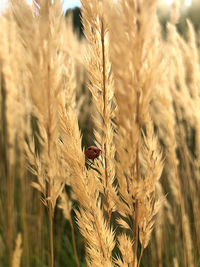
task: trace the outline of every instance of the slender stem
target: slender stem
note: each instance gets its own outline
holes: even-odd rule
[[[72,238],[73,248],[75,254],[75,258],[77,267],[79,267],[80,266],[79,261],[78,255],[76,247],[75,237],[73,223],[72,222],[71,215],[69,220],[72,234]]]
[[[38,197],[39,208],[38,206],[37,206],[39,210],[38,222],[37,223],[38,237],[39,243],[40,245],[36,247],[36,253],[41,261],[42,263],[45,257],[44,254],[44,249],[42,249],[44,246],[43,241],[44,243],[44,237],[43,239],[44,233],[42,230],[43,223],[44,209],[43,205],[41,201],[42,194],[39,191],[37,195]]]
[[[51,267],[54,267],[54,253],[53,238],[53,208],[51,202],[52,201],[48,201],[49,215],[49,228],[50,238],[50,242],[51,258]],[[48,188],[48,193],[50,197],[51,194],[51,187],[49,183]]]
[[[8,198],[7,200],[8,202],[7,207],[8,205],[8,210],[7,219],[8,217],[7,235],[8,253],[9,258],[8,261],[10,263],[12,262],[13,252],[13,239],[15,227],[14,226],[14,212],[13,214],[14,208],[14,173],[13,166],[10,166],[7,178],[8,182],[8,190],[7,194]]]
[[[21,151],[20,152],[20,175],[21,191],[22,195],[21,196],[22,200],[21,211],[21,216],[23,231],[23,241],[24,259],[24,265],[27,267],[29,266],[29,247],[28,236],[28,232],[26,216],[26,185],[25,174],[25,170],[24,165],[25,167],[25,161]]]
[[[49,217],[50,229],[50,239],[51,253],[51,267],[54,267],[54,254],[53,239],[53,219],[50,215]]]
[[[135,218],[134,233],[135,237],[134,252],[134,260],[133,267],[135,267],[135,263],[137,258],[137,254],[138,238],[138,200],[136,200],[135,209]]]
[[[135,239],[134,250],[134,258],[133,267],[135,267],[135,264],[137,259],[137,255],[138,239],[138,200],[136,200],[135,207],[135,217],[134,232]]]
[[[103,70],[102,74],[103,82],[103,100],[104,104],[103,109],[104,129],[104,136],[105,138],[106,126],[106,120],[105,122],[106,114],[107,100],[106,81],[106,68],[105,63],[106,65],[105,58],[105,46],[104,37],[105,33],[103,17],[102,16],[101,32],[101,36],[102,54],[102,60]],[[104,144],[104,153],[105,169],[104,167],[105,173],[105,194],[107,210],[107,222],[109,225],[111,214],[108,198],[108,173],[107,152],[107,148],[106,141]],[[105,139],[103,140],[105,141]]]
[[[71,229],[72,235],[73,251],[74,249],[76,263],[77,267],[79,267],[80,266],[79,261],[78,255],[76,247],[76,243],[75,238],[74,229],[72,221],[71,212],[70,212],[69,221]],[[66,192],[66,197],[67,201],[66,202],[68,211],[69,209],[70,211],[69,201],[69,199],[67,194]]]
[[[143,254],[144,248],[144,244],[142,244],[142,246],[139,260],[137,267],[141,266],[140,265],[141,259]]]
[[[51,162],[51,133],[50,129],[51,121],[51,115],[50,106],[51,102],[50,87],[50,79],[51,69],[49,63],[47,66],[48,81],[47,92],[48,107],[48,111],[47,130],[47,136],[48,148],[48,152],[49,162]],[[50,241],[51,259],[51,267],[54,267],[54,255],[53,236],[53,209],[52,205],[51,200],[48,200],[49,216],[49,227]],[[48,177],[48,196],[50,199],[51,195],[52,179],[52,177]]]
[[[137,254],[138,240],[138,214],[139,204],[137,199],[136,198],[135,207],[135,216],[134,233],[135,238],[134,251],[134,256],[133,267],[135,267],[136,262],[137,258]],[[139,161],[139,141],[138,139],[136,154],[136,178],[138,182],[140,178]],[[138,124],[138,128],[140,129],[139,112],[139,99],[140,95],[138,91],[137,94],[137,101],[136,118],[136,123]]]

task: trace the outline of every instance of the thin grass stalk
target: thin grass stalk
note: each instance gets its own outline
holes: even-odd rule
[[[29,250],[28,231],[27,219],[26,202],[26,186],[27,188],[25,177],[26,179],[25,172],[25,167],[24,169],[25,163],[24,156],[21,155],[21,152],[20,155],[20,174],[21,192],[21,198],[22,202],[21,213],[22,214],[21,216],[23,231],[23,245],[24,257],[24,261],[22,261],[25,267],[28,267],[29,265]]]
[[[15,220],[14,213],[15,208],[14,203],[14,169],[13,171],[14,166],[9,166],[9,172],[7,177],[8,185],[7,183],[8,188],[7,195],[7,199],[6,203],[7,207],[7,223],[6,230],[7,228],[6,242],[8,250],[8,262],[10,265],[12,260],[13,254],[13,244],[15,227],[14,224]]]
[[[75,254],[76,266],[79,267],[80,266],[79,261],[78,255],[76,247],[76,243],[74,229],[73,223],[71,217],[71,215],[69,220],[70,224],[72,236],[72,240],[73,248]]]
[[[55,267],[59,267],[60,263],[61,255],[62,243],[65,227],[64,228],[65,222],[65,218],[63,218],[61,210],[57,210],[56,216],[54,218],[55,236],[56,236],[55,243],[56,251],[54,261],[55,263]]]
[[[135,241],[133,249],[134,253],[134,258],[133,256],[134,261],[133,263],[133,267],[136,266],[137,262],[137,258],[138,240],[138,230],[139,232],[138,225],[138,211],[139,213],[138,199],[136,199],[135,206],[135,210],[134,227],[134,233]],[[140,174],[139,151],[139,138],[137,142],[136,155],[136,177],[138,183],[140,179]],[[140,129],[139,112],[139,98],[140,94],[141,93],[137,92],[137,99],[136,116],[136,123],[139,129],[138,131],[140,134]]]
[[[142,244],[140,255],[137,266],[138,267],[140,266],[141,261],[144,250],[144,244]]]
[[[54,267],[54,251],[53,236],[53,210],[52,205],[50,201],[48,201],[48,206],[49,222],[49,230],[50,240],[50,244],[51,260],[51,267]],[[51,196],[51,187],[49,183],[48,188],[48,195]]]
[[[61,196],[61,201],[59,206],[63,211],[64,217],[69,221],[71,230],[72,237],[72,241],[73,249],[75,254],[75,258],[77,267],[79,267],[80,266],[79,261],[78,252],[77,252],[75,236],[74,228],[71,214],[72,206],[71,200],[69,198],[67,194],[68,193],[62,193]]]
[[[37,203],[36,207],[38,208],[39,212],[38,216],[37,217],[38,240],[38,241],[40,245],[38,246],[36,246],[36,254],[42,263],[45,259],[45,248],[44,250],[45,245],[44,242],[45,242],[43,237],[45,236],[45,233],[43,229],[44,228],[43,224],[44,220],[44,213],[45,209],[44,206],[41,201],[42,197],[41,193],[39,191],[37,194]]]
[[[48,117],[47,124],[47,152],[50,162],[51,160],[51,146],[52,144],[50,127],[53,125],[51,125],[52,117],[50,109],[51,105],[50,86],[50,77],[51,69],[49,63],[47,66],[47,92],[46,90],[47,98],[47,104],[48,110],[47,119]],[[48,205],[49,223],[49,227],[50,241],[51,262],[51,267],[54,267],[54,251],[53,232],[53,223],[54,209],[51,201],[47,201]],[[48,183],[48,192],[47,199],[50,198],[51,198],[52,194],[51,195],[52,179],[54,178],[49,176],[47,181]],[[49,54],[49,50],[48,53],[46,54]]]
[[[102,65],[103,69],[102,73],[103,87],[103,100],[104,104],[103,109],[103,118],[105,118],[106,112],[106,85],[105,68],[105,59],[104,34],[104,23],[103,18],[102,16],[101,27],[101,36],[102,54]],[[111,216],[108,204],[108,198],[107,194],[108,194],[107,190],[108,182],[107,165],[107,147],[105,142],[104,145],[104,151],[105,169],[104,167],[105,175],[105,194],[107,210],[107,221],[109,225],[110,220],[110,216]]]

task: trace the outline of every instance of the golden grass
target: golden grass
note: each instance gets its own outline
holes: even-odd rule
[[[7,253],[4,259],[4,266],[20,266],[20,257],[24,266],[31,266],[31,253],[41,258],[41,264],[59,267],[59,253],[55,247],[59,239],[54,223],[57,212],[62,209],[65,219],[69,221],[74,255],[74,265],[82,266],[74,223],[76,223],[84,239],[85,261],[87,266],[125,266],[129,267],[150,266],[200,266],[199,182],[200,130],[200,73],[199,52],[193,25],[188,21],[188,39],[184,40],[176,30],[179,15],[177,11],[178,7],[174,5],[167,28],[167,40],[163,40],[156,12],[157,1],[121,0],[116,2],[105,0],[82,0],[82,21],[86,40],[78,40],[72,29],[71,21],[64,18],[61,1],[35,0],[31,8],[25,1],[11,0],[8,9],[0,16],[0,46],[1,90],[0,99],[1,147],[2,153],[0,165],[2,179],[0,201],[2,247]],[[86,162],[78,119],[82,124],[89,115],[92,119],[94,144],[102,150],[101,155],[89,167]],[[41,205],[34,219],[30,219],[30,201],[34,202],[39,197],[47,210],[49,221],[47,226],[43,225],[45,213]],[[42,240],[45,235],[49,257],[45,259]],[[87,93],[82,88],[85,73],[87,73]],[[82,106],[88,101],[89,90],[92,96],[92,104],[87,107]],[[18,234],[15,250],[14,245],[18,228],[22,228],[22,237]],[[31,231],[35,231],[36,241],[31,242]],[[43,233],[44,229],[48,232],[49,238]],[[55,226],[61,228],[61,222]],[[13,201],[17,199],[18,207]]]
[[[13,254],[12,267],[19,267],[20,265],[22,251],[21,246],[22,240],[20,232],[17,236],[16,242],[16,246]]]

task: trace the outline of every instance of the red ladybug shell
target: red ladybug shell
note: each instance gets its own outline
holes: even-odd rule
[[[98,147],[94,146],[90,146],[86,149],[85,154],[88,159],[92,159],[93,160],[98,157],[99,157],[99,156],[101,152],[101,151]]]

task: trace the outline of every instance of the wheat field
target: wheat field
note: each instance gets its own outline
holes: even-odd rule
[[[8,6],[0,15],[0,179],[0,267],[135,267],[200,267],[200,180],[200,50],[198,45],[198,37],[191,22],[187,19],[187,39],[176,30],[180,14],[175,1],[172,7],[164,38],[157,14],[157,0],[81,0],[81,18],[85,37],[79,38],[72,26],[71,18],[66,19],[62,9],[62,0],[34,0],[31,7],[25,0],[10,0]],[[90,159],[85,155],[88,146],[96,146],[101,154]]]

